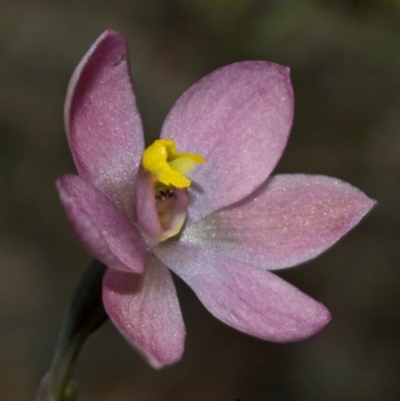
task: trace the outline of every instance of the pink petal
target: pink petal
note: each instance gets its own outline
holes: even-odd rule
[[[186,228],[181,237],[181,241],[198,244],[241,261],[271,270],[293,266],[315,257],[331,246],[359,222],[362,217],[374,206],[375,202],[355,187],[337,179],[323,176],[302,175],[278,175],[273,177],[256,192],[234,206],[218,211],[199,222]]]
[[[125,38],[120,34],[111,30],[106,30],[97,40],[84,57],[74,72],[69,85],[65,106],[65,123],[71,150],[79,174],[109,196],[128,216],[133,216],[133,185],[136,172],[144,147],[143,131],[140,117],[137,107],[130,76],[127,44]]]
[[[185,329],[174,284],[168,270],[157,258],[149,255],[149,259],[146,265],[144,274],[140,275],[119,272],[108,269],[105,274],[103,282],[103,303],[110,318],[121,333],[127,340],[151,366],[157,369],[177,361],[181,358],[184,349]]]
[[[276,342],[293,341],[303,339],[319,332],[330,320],[330,314],[325,307],[272,273],[216,253],[198,246],[183,244],[176,241],[171,241],[157,246],[154,250],[158,257],[190,286],[204,305],[212,314],[223,322],[241,331],[260,338]]]
[[[191,193],[191,204],[188,217],[191,221],[196,221],[218,209],[241,199],[249,194],[267,178],[280,158],[287,141],[292,123],[294,103],[288,68],[262,61],[239,62],[224,67],[207,76],[194,85],[180,97],[170,112],[163,126],[161,137],[175,140],[179,151],[195,152],[206,158],[206,164],[197,166],[189,176],[194,181]]]
[[[77,175],[65,175],[57,180],[56,185],[59,192],[60,199],[75,233],[80,241],[90,254],[106,265],[119,270],[139,273],[143,271],[147,253],[147,248],[138,230],[128,218],[115,206],[113,202],[97,189]]]

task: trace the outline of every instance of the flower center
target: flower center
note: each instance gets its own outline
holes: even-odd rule
[[[155,193],[156,204],[156,208],[160,224],[164,231],[169,226],[173,218],[174,207],[174,203],[176,199],[175,189],[172,187],[168,187],[162,184],[156,184]]]
[[[137,218],[139,224],[148,239],[150,244],[154,245],[166,239],[179,233],[185,221],[189,201],[187,189],[191,184],[191,180],[185,175],[197,165],[205,163],[205,159],[199,155],[187,152],[177,152],[175,141],[167,139],[161,139],[156,141],[144,151],[135,186],[135,191]]]

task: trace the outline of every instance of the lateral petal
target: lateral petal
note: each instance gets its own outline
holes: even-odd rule
[[[72,227],[77,237],[89,253],[106,265],[115,269],[138,273],[142,273],[147,255],[147,248],[139,231],[135,226],[110,199],[95,187],[78,176],[69,174],[59,178],[56,183],[60,198]]]
[[[288,68],[264,61],[247,61],[233,64],[223,67],[208,75],[195,84],[178,99],[166,119],[160,137],[174,140],[180,149],[198,154],[205,158],[206,163],[195,168],[189,175],[193,182],[191,189],[191,200],[188,219],[194,222],[211,213],[243,198],[252,192],[268,177],[280,158],[287,141],[292,123],[294,103]]]
[[[191,287],[205,307],[217,318],[223,322],[245,333],[267,340],[277,342],[283,342],[300,340],[312,336],[324,328],[331,318],[328,310],[322,305],[272,273],[250,265],[213,252],[198,246],[183,244],[177,241],[172,241],[160,244],[153,249],[159,258]]]
[[[133,194],[132,190],[136,172],[144,147],[143,130],[140,116],[137,107],[129,70],[128,49],[125,38],[121,34],[108,29],[99,37],[86,54],[76,69],[69,83],[64,112],[66,130],[71,150],[79,175],[107,194],[128,216],[133,217]]]
[[[106,271],[103,281],[103,303],[110,318],[121,333],[131,345],[152,367],[159,369],[166,365],[172,364],[180,359],[184,349],[185,329],[175,288],[172,278],[168,270],[156,257],[150,255],[146,265],[144,273],[140,275],[120,272],[110,269]]]
[[[359,222],[362,217],[373,207],[376,202],[354,187],[338,179],[329,177],[295,174],[297,175],[279,175],[271,177],[261,188],[245,199],[232,206],[218,211],[185,229],[181,236],[181,241],[198,244],[238,260],[258,266],[268,270],[280,269],[296,265],[316,257],[335,243]]]

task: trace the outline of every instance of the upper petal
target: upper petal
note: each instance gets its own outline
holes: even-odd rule
[[[288,68],[263,61],[249,61],[232,64],[217,70],[196,83],[180,97],[171,110],[162,129],[161,137],[173,139],[177,144],[178,148],[199,154],[206,159],[206,163],[195,168],[190,177],[193,181],[191,193],[191,202],[188,217],[191,221],[196,221],[218,209],[241,199],[250,193],[267,178],[279,159],[286,144],[292,123],[294,103]]]
[[[168,270],[156,257],[149,255],[149,259],[142,275],[123,273],[108,269],[105,274],[103,282],[103,303],[110,318],[121,333],[148,363],[155,368],[159,368],[177,361],[181,358],[184,349],[185,329],[174,284]]]
[[[177,241],[170,241],[159,245],[153,249],[159,258],[166,264],[190,286],[207,309],[216,317],[225,323],[241,331],[263,339],[279,342],[300,340],[317,333],[330,321],[330,314],[325,307],[272,273],[216,253],[199,246],[184,244]]]
[[[79,174],[113,199],[122,210],[129,215],[133,216],[133,184],[137,168],[144,148],[143,129],[132,86],[129,68],[127,42],[121,34],[108,29],[99,37],[86,54],[76,69],[69,84],[65,105],[65,124],[71,150]]]
[[[106,265],[119,270],[139,273],[143,271],[147,253],[147,248],[139,231],[134,225],[107,196],[77,175],[66,175],[58,179],[56,183],[61,202],[64,207],[75,234],[90,254]]]
[[[236,259],[270,270],[293,266],[315,257],[331,246],[359,222],[362,217],[372,208],[375,202],[355,187],[337,179],[328,176],[296,175],[279,175],[271,177],[259,190],[235,205],[216,212],[202,220],[186,228],[182,234],[181,241],[198,244]]]

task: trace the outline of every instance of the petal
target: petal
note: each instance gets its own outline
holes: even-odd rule
[[[244,200],[231,207],[221,210],[186,228],[181,237],[182,241],[198,244],[241,261],[271,270],[293,266],[315,257],[331,246],[359,222],[362,217],[374,206],[375,202],[355,187],[337,179],[323,176],[302,175],[277,175],[268,180],[261,188]]]
[[[177,361],[181,358],[184,349],[185,329],[175,287],[168,269],[154,256],[149,255],[149,259],[146,264],[145,271],[142,275],[118,272],[110,269],[106,271],[103,282],[103,300],[105,308],[110,318],[124,337],[152,367],[157,369]]]
[[[193,290],[207,309],[217,318],[227,324],[241,331],[263,339],[277,342],[292,341],[303,339],[319,332],[330,320],[330,314],[325,307],[272,273],[247,264],[213,252],[198,246],[183,244],[176,241],[158,245],[154,250],[158,257],[188,284]]]
[[[133,185],[136,172],[144,147],[143,131],[140,116],[138,111],[130,77],[127,46],[125,38],[121,34],[107,29],[97,40],[84,57],[74,72],[69,85],[65,106],[65,124],[72,154],[79,174],[113,199],[122,210],[129,215],[133,216]]]
[[[142,237],[138,230],[134,225],[119,209],[115,204],[100,191],[77,175],[65,175],[57,180],[56,185],[59,192],[60,199],[75,233],[80,241],[90,254],[106,265],[119,270],[139,273],[143,271],[147,253],[147,249]]]
[[[218,209],[244,198],[263,182],[269,175],[280,158],[287,141],[292,122],[294,101],[288,68],[262,61],[239,62],[219,69],[201,80],[184,93],[172,108],[163,126],[161,137],[172,139],[177,143],[178,149],[199,154],[206,159],[205,165],[198,166],[189,175],[193,182],[191,194],[191,204],[188,217],[191,221],[196,221]]]

